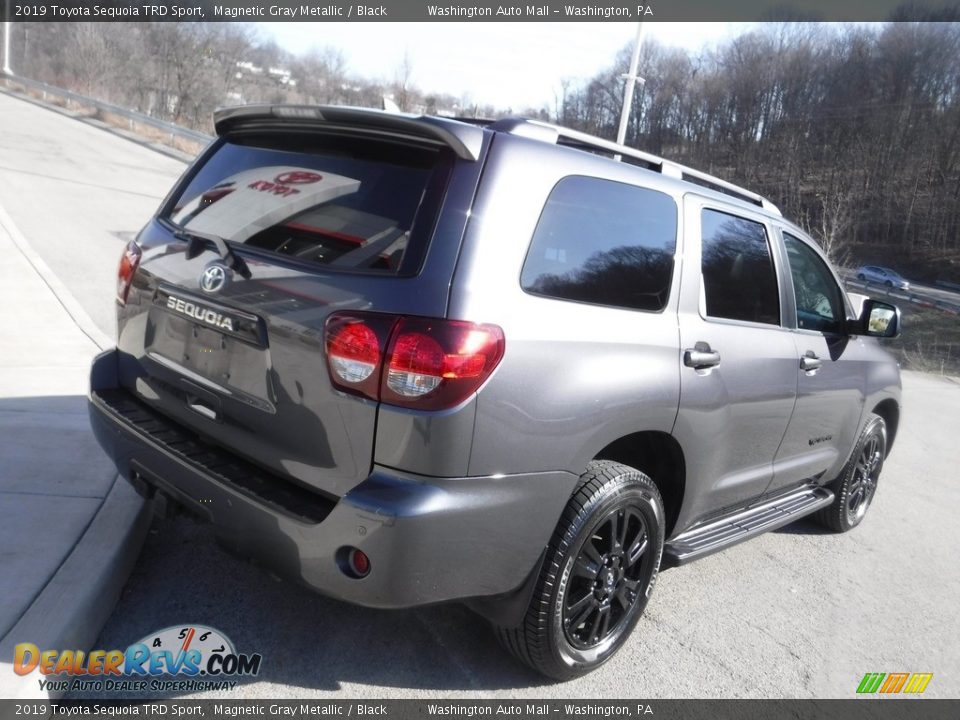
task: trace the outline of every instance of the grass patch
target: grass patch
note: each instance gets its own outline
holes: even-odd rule
[[[896,356],[904,368],[925,372],[952,375],[960,375],[960,316],[934,309],[919,308],[903,302],[900,306],[903,321],[901,337],[891,340],[881,341],[888,350]]]

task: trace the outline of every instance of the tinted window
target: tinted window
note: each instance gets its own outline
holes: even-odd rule
[[[787,252],[793,283],[797,309],[797,326],[800,328],[832,333],[839,332],[844,308],[840,289],[826,265],[816,252],[799,239],[784,233],[784,241]]]
[[[669,296],[677,231],[677,208],[673,199],[662,193],[616,182],[584,177],[569,177],[559,182],[550,195],[537,226],[521,275],[521,286],[529,292],[568,300],[652,311],[662,310]]]
[[[441,152],[372,141],[291,133],[287,135],[242,136],[225,143],[210,157],[174,204],[166,219],[186,229],[218,235],[228,240],[323,265],[347,269],[359,269],[395,273],[416,236],[419,225],[429,231],[419,216],[442,161]]]
[[[707,315],[711,317],[771,324],[780,324],[778,285],[765,229],[762,224],[717,211],[704,209],[702,213],[702,271]]]

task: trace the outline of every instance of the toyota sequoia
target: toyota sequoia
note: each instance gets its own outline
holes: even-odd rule
[[[862,523],[899,427],[901,390],[898,366],[876,340],[899,333],[900,312],[888,303],[848,294],[819,246],[764,197],[708,174],[579,132],[525,119],[473,122],[338,107],[246,106],[216,112],[216,140],[194,161],[121,259],[117,281],[118,343],[93,362],[89,406],[95,435],[122,475],[142,494],[207,518],[225,547],[329,596],[373,608],[398,608],[460,600],[490,620],[506,649],[552,679],[569,678],[600,666],[627,640],[651,595],[660,565],[682,565],[808,515],[837,533]]]

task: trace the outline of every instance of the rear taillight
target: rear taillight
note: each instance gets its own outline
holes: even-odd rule
[[[135,242],[131,241],[126,247],[121,257],[118,269],[117,288],[117,299],[120,304],[125,304],[131,287],[134,276],[141,260],[142,252],[140,248]]]
[[[479,389],[501,360],[504,350],[504,337],[501,329],[493,325],[481,325],[460,321],[417,318],[401,318],[394,329],[388,349],[380,399],[385,403],[427,409],[440,409],[452,407],[462,402]]]
[[[378,399],[379,386],[383,352],[386,347],[390,331],[397,320],[393,317],[380,315],[336,313],[328,318],[325,329],[327,358],[331,378],[335,386],[347,392],[363,395],[372,399]]]
[[[327,320],[326,331],[327,358],[332,383],[340,389],[394,405],[427,410],[445,409],[458,405],[479,389],[496,367],[503,356],[505,344],[502,330],[497,326],[450,320],[392,316],[369,313],[336,313]]]

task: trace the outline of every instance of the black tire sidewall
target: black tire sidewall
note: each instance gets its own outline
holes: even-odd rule
[[[594,669],[611,657],[626,641],[641,616],[655,585],[661,559],[664,540],[664,513],[661,501],[650,481],[637,471],[619,476],[603,486],[583,509],[566,534],[563,546],[556,550],[555,560],[559,568],[556,582],[550,597],[549,643],[555,662],[575,675]],[[584,650],[573,647],[567,638],[562,625],[564,596],[570,577],[571,569],[585,541],[597,522],[619,506],[628,504],[635,507],[642,513],[656,545],[651,549],[655,554],[652,566],[645,571],[641,581],[642,591],[626,622],[620,630],[596,648]]]

